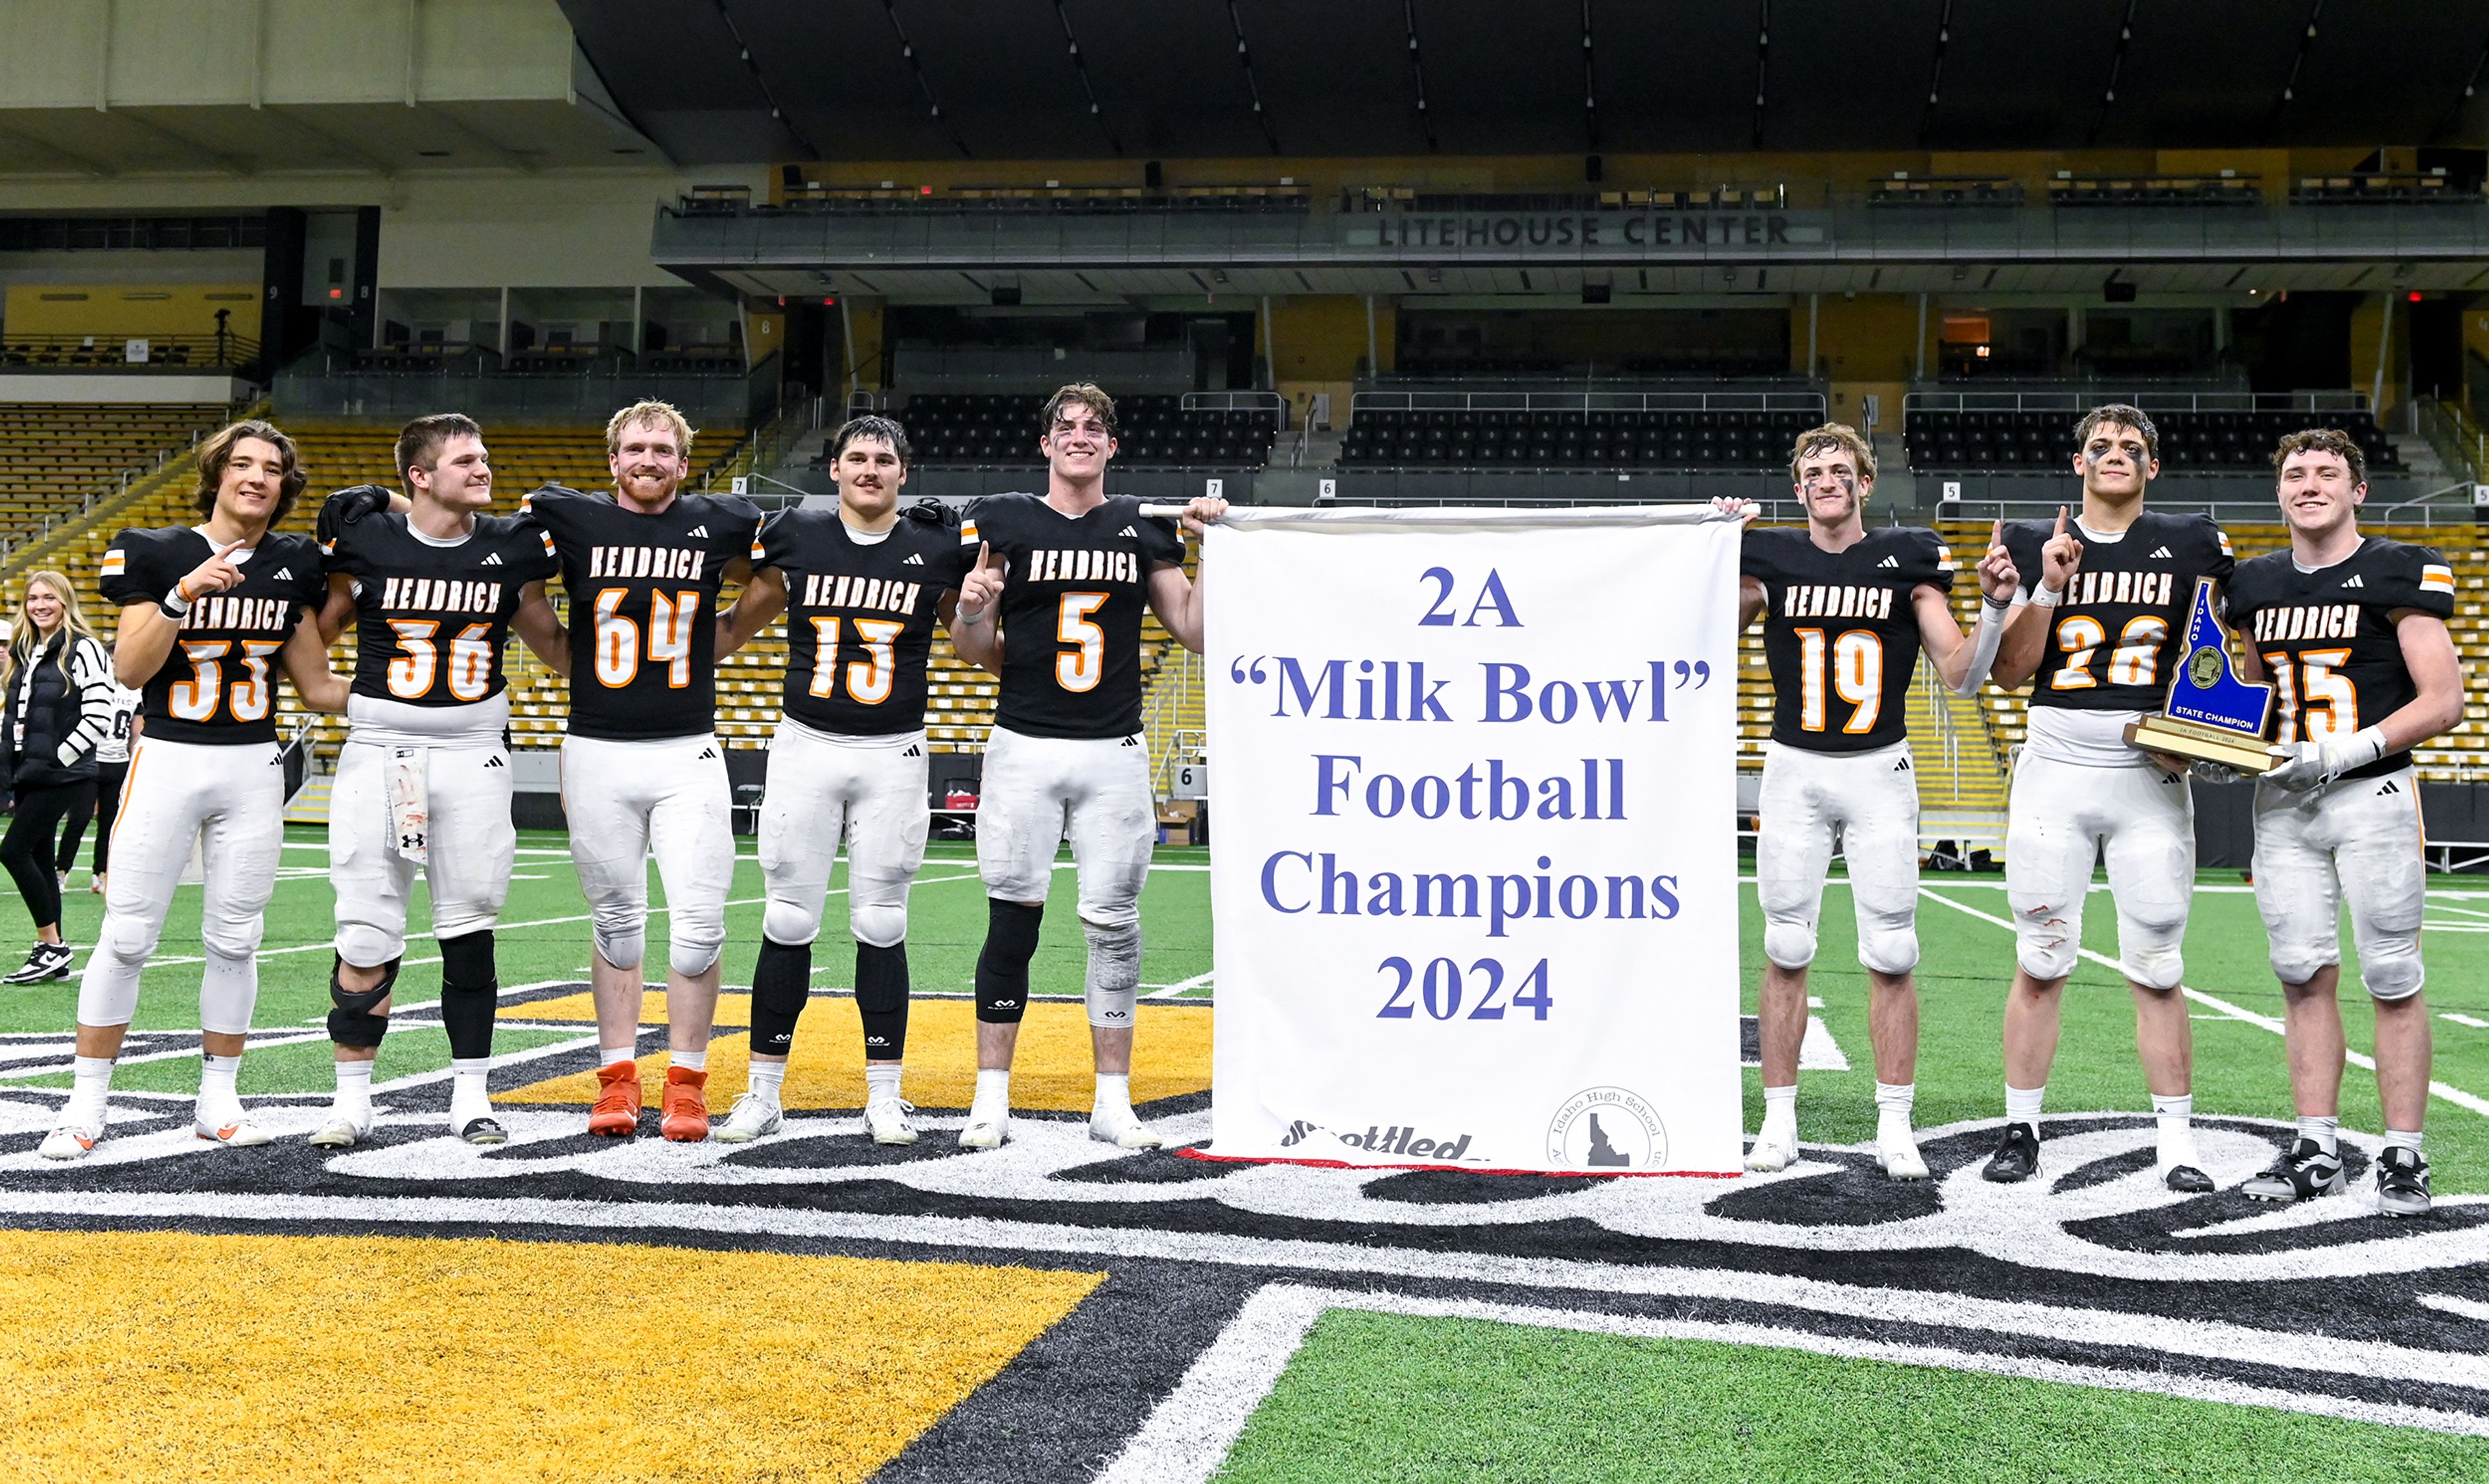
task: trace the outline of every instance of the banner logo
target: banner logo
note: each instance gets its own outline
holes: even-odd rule
[[[1548,1163],[1588,1168],[1647,1169],[1667,1164],[1668,1141],[1665,1126],[1646,1099],[1631,1091],[1603,1085],[1577,1093],[1558,1109],[1547,1129],[1546,1146]]]

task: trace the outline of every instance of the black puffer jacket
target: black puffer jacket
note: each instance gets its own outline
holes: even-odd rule
[[[111,663],[100,642],[72,634],[65,628],[37,651],[32,661],[11,676],[4,710],[0,710],[0,744],[5,744],[11,783],[16,788],[58,786],[97,777],[96,745],[109,728],[112,703]]]

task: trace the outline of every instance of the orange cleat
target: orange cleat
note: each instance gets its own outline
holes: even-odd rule
[[[619,1062],[602,1068],[598,1072],[601,1089],[588,1119],[588,1132],[593,1135],[613,1137],[630,1137],[636,1134],[643,1104],[642,1090],[636,1062]]]
[[[677,1067],[669,1069],[666,1085],[663,1093],[661,1129],[664,1137],[670,1141],[696,1142],[705,1140],[709,1133],[709,1117],[704,1098],[705,1072]]]

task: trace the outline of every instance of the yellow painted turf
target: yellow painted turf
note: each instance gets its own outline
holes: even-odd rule
[[[1104,1274],[644,1246],[372,1238],[201,1236],[156,1233],[0,1233],[0,1478],[15,1481],[539,1481],[701,1480],[825,1484],[865,1479],[1095,1289]]]
[[[1012,1083],[1013,1104],[1025,1109],[1086,1112],[1094,1100],[1094,1071],[1086,1012],[1076,1003],[1043,1002],[1030,1006],[1022,1022]],[[866,1101],[860,1018],[852,998],[815,998],[804,1014],[781,1095],[788,1109],[861,1108]],[[973,1099],[976,1070],[974,1005],[967,1000],[917,1000],[910,1005],[904,1089],[908,1100],[927,1108],[967,1108]],[[1207,1007],[1139,1006],[1131,1093],[1135,1102],[1205,1091],[1210,1087],[1212,1013]],[[729,1033],[712,1040],[708,1054],[710,1102],[720,1109],[747,1085],[749,1034]],[[524,1103],[589,1104],[597,1095],[596,1074],[586,1070],[495,1094],[500,1100]],[[527,1005],[526,1018],[594,1020],[592,1001],[586,993]],[[639,1058],[644,1100],[655,1107],[669,1060],[664,1051]],[[721,994],[714,1019],[719,1026],[748,1025],[750,996]],[[663,992],[644,995],[643,1024],[664,1025]]]

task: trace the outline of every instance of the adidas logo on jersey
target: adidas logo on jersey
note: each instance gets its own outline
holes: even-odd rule
[[[2148,559],[2161,560],[2166,559],[2173,559],[2173,553],[2164,545],[2155,550]]]
[[[1138,538],[1138,531],[1131,526],[1128,525],[1118,533],[1120,537],[1126,537]]]
[[[2344,581],[2340,585],[2344,588],[2360,588],[2364,586],[2361,576],[2355,574]]]
[[[704,524],[696,527],[687,533],[688,537],[699,538],[707,538],[709,534]]]
[[[916,565],[925,565],[921,554],[911,554],[903,559],[901,564]]]
[[[294,578],[289,568],[280,568],[274,575],[274,581],[290,581]]]
[[[480,564],[485,565],[500,565],[503,564],[501,559],[498,553],[494,553],[487,556]]]
[[[1899,567],[1902,563],[1902,558],[1898,556],[1889,556],[1874,564],[1879,567]]]

